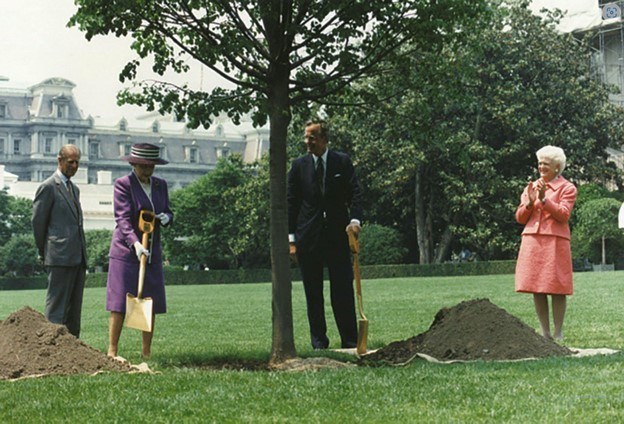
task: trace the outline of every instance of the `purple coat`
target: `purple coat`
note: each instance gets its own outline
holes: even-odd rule
[[[108,274],[106,307],[107,311],[125,312],[126,293],[137,296],[138,284],[139,263],[134,248],[134,243],[143,239],[138,227],[139,217],[139,210],[150,210],[158,214],[164,212],[169,216],[170,220],[167,225],[173,223],[173,214],[169,207],[168,189],[165,180],[151,176],[151,202],[135,174],[132,173],[115,181],[114,190],[114,213],[116,225],[112,238],[109,254],[109,270]],[[150,236],[151,243],[148,248],[151,257],[146,267],[143,293],[143,297],[152,297],[154,313],[166,313],[166,307],[162,251],[160,239],[160,221],[156,220],[154,231]]]

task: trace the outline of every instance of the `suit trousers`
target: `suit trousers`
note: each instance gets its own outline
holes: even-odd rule
[[[327,336],[327,327],[325,318],[323,289],[324,279],[323,270],[326,263],[329,272],[330,286],[330,296],[333,313],[341,339],[341,348],[351,348],[356,346],[357,340],[357,328],[353,284],[353,272],[351,265],[349,251],[337,252],[326,249],[320,249],[320,251],[307,252],[297,255],[301,271],[306,298],[308,319],[309,323],[312,347],[316,349],[326,349],[329,345],[329,340]]]
[[[81,313],[86,270],[84,263],[78,266],[48,266],[48,286],[45,307],[45,316],[50,322],[64,325],[68,328],[69,332],[78,338],[80,334],[81,320]]]

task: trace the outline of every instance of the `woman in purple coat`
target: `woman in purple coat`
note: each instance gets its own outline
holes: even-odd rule
[[[109,267],[107,284],[106,309],[111,312],[109,324],[109,342],[108,355],[114,357],[118,355],[118,344],[125,316],[126,304],[126,293],[137,296],[140,259],[144,253],[148,258],[145,273],[143,297],[151,297],[153,301],[153,314],[166,313],[166,304],[162,252],[160,240],[160,227],[170,225],[174,217],[169,205],[167,185],[165,180],[152,176],[156,164],[164,164],[169,163],[159,157],[159,148],[151,143],[133,144],[131,154],[121,158],[132,165],[133,170],[130,174],[116,180],[114,186],[114,213],[116,225],[112,238],[109,254]],[[156,214],[156,222],[154,230],[150,237],[149,250],[144,249],[141,243],[142,235],[138,226],[140,210],[150,210]],[[142,356],[146,358],[150,356],[153,331],[152,325],[152,332],[142,332]]]

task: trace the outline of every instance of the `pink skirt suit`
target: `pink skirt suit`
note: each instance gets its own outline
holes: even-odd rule
[[[560,176],[547,183],[544,203],[537,199],[531,209],[525,205],[530,202],[526,187],[521,197],[521,202],[516,211],[515,215],[517,222],[524,225],[521,244],[518,256],[515,273],[515,292],[566,295],[573,295],[573,273],[570,243],[570,232],[568,221],[576,199],[577,191],[575,186],[564,178]]]

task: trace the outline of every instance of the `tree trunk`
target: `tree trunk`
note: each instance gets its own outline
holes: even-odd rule
[[[602,240],[602,265],[605,265],[606,263],[606,247],[605,238],[603,235]]]
[[[434,263],[441,263],[448,255],[453,237],[453,233],[451,229],[450,230],[450,225],[447,225],[441,237],[440,242],[436,248]]]
[[[419,264],[426,264],[430,263],[430,252],[427,232],[427,215],[423,193],[422,184],[421,168],[417,166],[415,178],[415,212],[416,230],[417,242],[419,250]]]
[[[275,89],[269,102],[270,138],[269,158],[270,164],[270,203],[271,207],[270,218],[272,281],[272,348],[270,361],[273,363],[296,357],[294,338],[292,307],[292,284],[290,274],[290,263],[288,239],[287,188],[287,131],[291,119],[288,88],[288,74],[285,70],[285,75],[278,79],[283,82],[274,85]]]

